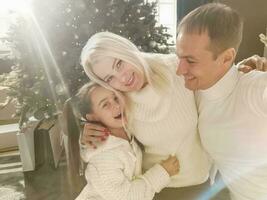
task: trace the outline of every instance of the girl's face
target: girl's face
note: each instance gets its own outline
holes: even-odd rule
[[[109,84],[111,87],[117,90],[124,92],[128,92],[140,90],[145,84],[145,78],[144,73],[132,65],[122,60],[109,57],[99,62],[95,65],[92,68],[93,73],[97,76],[102,80]]]
[[[123,127],[122,122],[122,104],[119,100],[117,96],[115,96],[114,92],[111,91],[105,88],[97,86],[97,87],[93,89],[90,93],[90,97],[92,105],[93,115],[96,120],[102,123],[109,128],[121,128]]]

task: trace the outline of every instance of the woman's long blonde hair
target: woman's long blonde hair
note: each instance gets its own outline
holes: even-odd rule
[[[166,71],[167,69],[163,67],[163,61],[160,63],[159,59],[155,60],[153,54],[146,53],[140,52],[138,48],[129,40],[121,36],[108,32],[99,32],[92,36],[84,47],[81,53],[81,63],[88,77],[102,86],[110,89],[109,85],[94,74],[92,70],[92,66],[103,60],[107,58],[113,58],[120,59],[132,65],[144,74],[146,79],[151,86],[158,91],[165,90],[167,85],[169,84],[169,78]]]
[[[169,69],[166,65],[163,60],[159,59],[157,54],[145,53],[141,52],[131,41],[123,37],[110,32],[99,32],[92,36],[88,41],[84,47],[81,53],[81,63],[87,75],[91,80],[96,82],[102,86],[113,91],[117,94],[117,91],[102,80],[93,73],[92,66],[96,65],[98,62],[102,61],[107,58],[114,58],[122,60],[132,65],[137,68],[140,72],[144,74],[148,84],[159,94],[164,95],[168,89],[171,81]],[[128,125],[131,118],[129,113],[131,113],[132,107],[131,102],[128,97],[126,105],[126,112],[128,121]]]

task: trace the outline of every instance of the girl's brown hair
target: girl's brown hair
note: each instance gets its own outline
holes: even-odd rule
[[[63,131],[66,137],[67,143],[66,153],[68,169],[68,179],[70,186],[71,189],[70,194],[72,194],[74,199],[77,195],[78,195],[84,186],[85,186],[86,182],[82,172],[83,172],[83,163],[80,156],[80,149],[79,142],[80,134],[82,130],[79,124],[79,120],[77,118],[74,114],[73,108],[72,97],[65,102],[63,109]]]

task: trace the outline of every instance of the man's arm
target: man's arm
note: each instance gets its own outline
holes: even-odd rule
[[[254,111],[267,117],[267,73],[265,72],[258,72],[254,71],[249,73],[246,79],[246,83],[244,84],[242,89],[245,96],[244,96],[247,100],[248,104]]]
[[[255,69],[259,71],[267,71],[267,59],[263,57],[261,57],[257,55],[254,55],[250,57],[243,60],[237,64],[240,71],[241,71],[245,73],[250,72],[250,71]]]

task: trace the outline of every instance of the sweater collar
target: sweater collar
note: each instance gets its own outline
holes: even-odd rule
[[[134,138],[132,135],[129,142],[126,140],[119,137],[118,137],[111,135],[110,134],[106,141],[101,144],[97,149],[88,148],[87,147],[86,152],[82,157],[85,162],[89,162],[90,159],[94,156],[106,151],[110,151],[108,150],[113,149],[119,146],[128,145],[133,143],[134,142]]]
[[[151,99],[153,99],[155,104],[155,100],[159,98],[159,96],[156,92],[154,88],[148,84],[140,90],[129,93],[128,94],[131,100],[136,103],[149,104],[151,104]]]
[[[141,90],[134,92],[130,93],[129,96],[131,103],[131,109],[130,118],[136,120],[146,122],[151,122],[161,120],[166,117],[169,111],[171,104],[173,100],[171,93],[170,93],[172,89],[176,89],[178,88],[173,88],[173,84],[169,85],[165,92],[161,94],[154,89],[154,87],[148,84]],[[130,125],[133,121],[131,119]]]
[[[205,90],[199,90],[199,94],[203,97],[209,100],[216,100],[227,96],[232,92],[236,85],[238,81],[239,75],[238,69],[234,64],[228,71],[216,84],[209,88]]]

